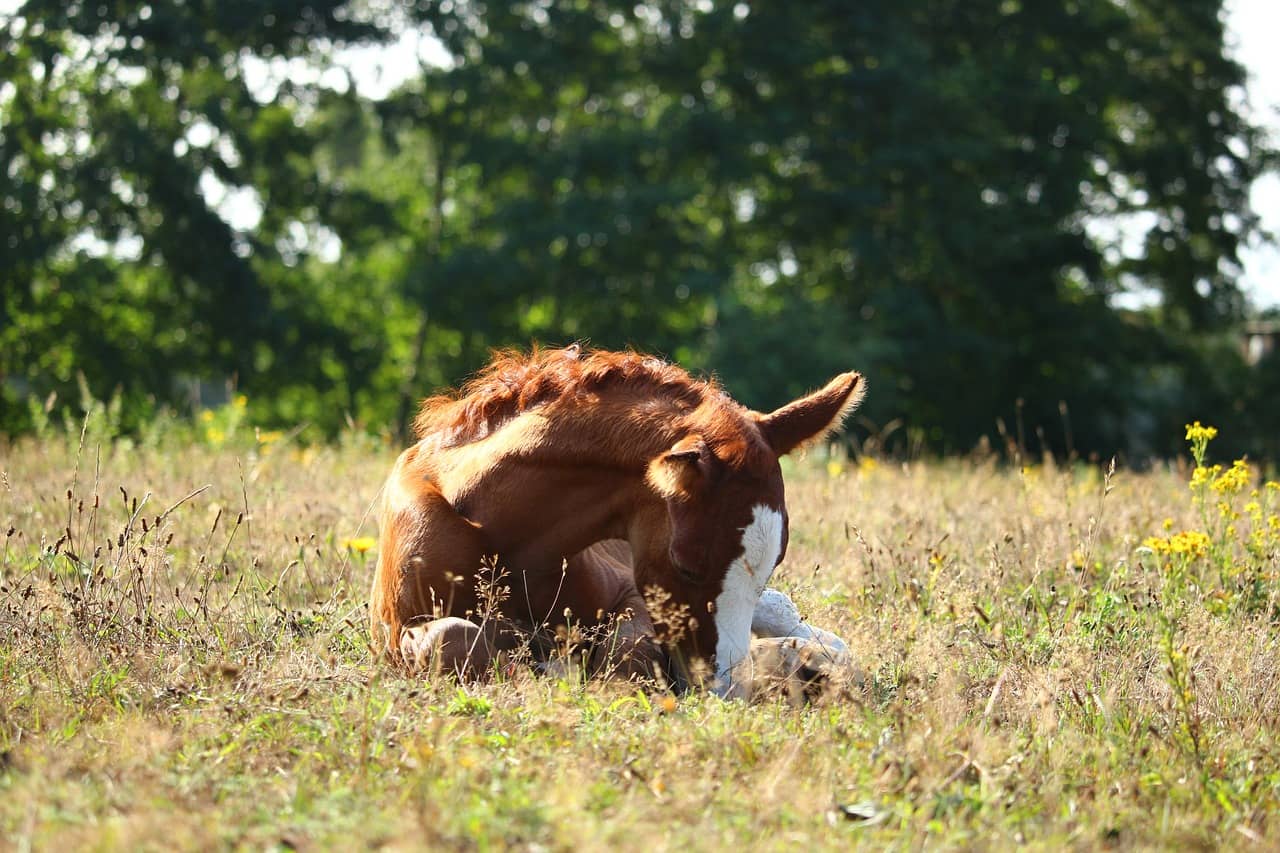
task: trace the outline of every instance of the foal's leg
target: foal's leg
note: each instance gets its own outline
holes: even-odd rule
[[[648,679],[664,673],[666,658],[656,637],[655,630],[643,598],[635,587],[631,566],[632,554],[629,544],[621,540],[606,540],[593,545],[568,560],[566,585],[573,584],[564,597],[570,609],[588,624],[595,624],[602,633],[593,639],[589,666],[593,673],[626,679]]]
[[[813,626],[803,620],[793,602],[786,594],[771,588],[766,588],[761,595],[753,614],[752,632],[763,638],[795,637],[817,643],[833,656],[848,655],[848,648],[844,641],[829,631]]]
[[[642,597],[638,593],[625,605],[605,635],[597,640],[593,646],[591,658],[592,672],[626,680],[645,680],[666,677],[667,658],[659,642]]]
[[[476,575],[489,551],[479,528],[456,512],[434,484],[415,471],[409,451],[401,457],[387,484],[381,516],[379,555],[371,593],[371,629],[376,653],[388,655],[409,662],[445,640],[454,647],[467,629],[456,624],[432,634],[420,624],[444,616],[466,617],[477,612]],[[421,629],[410,635],[407,646],[401,639],[412,625]]]
[[[762,594],[753,615],[752,630],[756,637],[751,643],[749,655],[736,666],[731,678],[733,683],[743,685],[747,695],[756,700],[780,694],[796,704],[817,699],[854,676],[846,644],[833,634],[804,622],[791,599],[779,590],[766,589]]]
[[[404,628],[400,635],[400,653],[405,664],[411,672],[432,676],[451,673],[464,680],[482,679],[488,676],[500,654],[495,637],[497,628],[491,625],[483,628],[471,621],[456,617],[446,617],[429,621],[420,621]]]

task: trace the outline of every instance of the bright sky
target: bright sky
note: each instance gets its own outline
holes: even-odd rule
[[[1280,33],[1280,4],[1273,0],[1227,0],[1228,42],[1236,57],[1249,71],[1251,79],[1248,91],[1248,106],[1255,121],[1270,131],[1273,144],[1280,144],[1280,51],[1276,50],[1275,36]],[[1245,271],[1241,283],[1243,288],[1257,306],[1280,306],[1280,248],[1273,244],[1253,246],[1242,255]],[[1280,175],[1272,173],[1255,182],[1251,197],[1254,209],[1261,216],[1266,230],[1280,237]]]
[[[1280,33],[1280,3],[1275,0],[1225,0],[1229,48],[1252,76],[1247,93],[1247,110],[1256,122],[1270,131],[1273,143],[1280,146],[1280,52],[1275,45],[1275,35]],[[349,70],[360,92],[373,97],[382,96],[415,72],[419,62],[438,64],[448,60],[437,41],[409,31],[395,45],[385,48],[354,48],[339,52],[339,62]],[[1260,307],[1280,306],[1280,246],[1258,241],[1241,255],[1245,270],[1240,283],[1254,304]],[[1255,183],[1251,199],[1265,230],[1280,237],[1280,174],[1269,174]],[[222,211],[235,225],[251,227],[258,221],[253,199],[236,195],[252,194],[252,190],[229,190],[211,185],[206,188]],[[295,74],[302,70],[298,66],[270,69],[264,62],[258,71],[268,78],[273,71]],[[0,0],[0,16],[15,12],[21,0]]]

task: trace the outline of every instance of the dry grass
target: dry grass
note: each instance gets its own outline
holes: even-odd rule
[[[344,548],[341,540],[374,533],[366,514],[395,451],[365,440],[327,448],[191,446],[188,431],[141,447],[54,435],[1,448],[0,536],[4,535],[0,619],[0,838],[17,848],[425,846],[662,849],[971,846],[1099,847],[1276,845],[1280,771],[1275,552],[1263,554],[1248,602],[1195,565],[1175,586],[1155,555],[1135,549],[1171,515],[1178,530],[1198,524],[1182,474],[1118,472],[1105,496],[1102,471],[1092,467],[1011,469],[977,461],[828,467],[811,460],[788,471],[793,544],[776,581],[815,621],[847,638],[866,674],[853,698],[797,711],[783,703],[749,706],[694,694],[673,700],[618,683],[579,684],[528,675],[477,688],[411,682],[379,672],[369,661],[364,608],[373,555]]]

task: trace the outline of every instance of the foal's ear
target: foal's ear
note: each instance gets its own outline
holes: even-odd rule
[[[696,435],[690,435],[680,440],[671,448],[658,456],[649,463],[647,471],[647,480],[659,494],[668,499],[684,500],[691,496],[705,479],[709,464],[709,452],[703,439]]]
[[[758,424],[767,441],[778,456],[782,456],[803,445],[819,440],[840,427],[845,417],[860,403],[865,391],[865,383],[859,373],[849,372],[836,377],[820,390],[792,402],[766,415],[756,415]]]

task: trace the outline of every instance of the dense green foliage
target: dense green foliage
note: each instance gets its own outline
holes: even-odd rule
[[[1254,452],[1275,453],[1280,411],[1262,392],[1278,365],[1245,369],[1230,334],[1242,311],[1236,250],[1255,230],[1246,191],[1272,156],[1237,107],[1243,70],[1224,55],[1220,0],[790,3],[550,1],[498,5],[458,0],[399,7],[302,1],[89,4],[30,0],[0,30],[0,394],[0,431],[28,428],[33,405],[74,403],[78,374],[97,397],[120,393],[127,422],[234,381],[262,422],[308,422],[327,432],[350,416],[374,429],[399,429],[415,398],[476,368],[491,346],[578,340],[657,351],[720,376],[743,401],[763,408],[852,366],[871,379],[865,429],[937,449],[964,450],[999,427],[1059,451],[1163,453],[1178,424],[1209,412]],[[364,97],[331,62],[341,45],[388,42],[414,27],[432,34],[449,59],[423,65],[386,98]],[[1146,229],[1142,251],[1122,253],[1113,229],[1085,229],[1105,217]],[[241,223],[216,203],[228,187],[258,203],[262,215]],[[1116,309],[1116,295],[1151,287],[1161,304],[1143,313]]]

